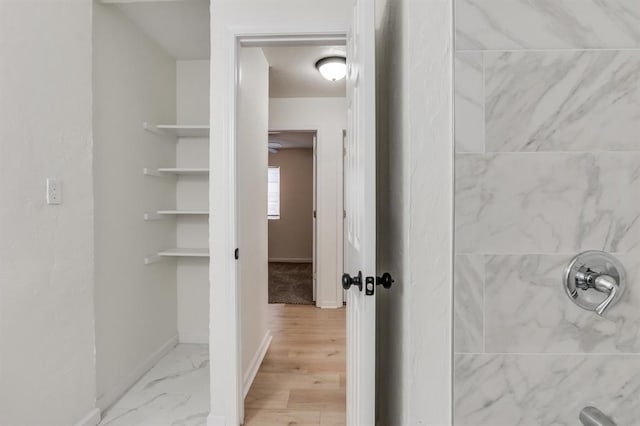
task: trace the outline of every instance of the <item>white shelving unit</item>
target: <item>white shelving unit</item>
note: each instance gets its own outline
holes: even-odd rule
[[[179,138],[195,138],[208,137],[210,129],[209,125],[175,125],[161,124],[154,126],[145,123],[143,127],[147,130],[155,130],[159,132],[163,132]]]
[[[209,250],[206,248],[176,248],[162,251],[158,253],[159,256],[172,257],[209,257]]]
[[[143,128],[148,131],[171,135],[177,141],[182,138],[209,138],[209,125],[188,125],[166,124],[151,125],[145,121]],[[209,253],[208,249],[196,248],[176,248],[161,251],[144,259],[144,263],[148,265],[162,261],[168,258],[191,257],[208,257]],[[196,176],[200,175],[205,176],[209,174],[210,170],[205,168],[166,167],[161,167],[157,168],[143,168],[143,175],[161,177]],[[144,213],[144,221],[150,221],[170,218],[204,216],[208,216],[210,211],[202,210],[159,210],[157,211]]]
[[[155,176],[162,177],[182,175],[209,175],[209,169],[205,168],[143,168],[143,174],[150,176]]]
[[[172,248],[174,249],[169,249],[158,252],[156,255],[150,256],[144,259],[144,263],[147,265],[155,263],[160,262],[169,258],[186,257],[205,258],[209,257],[209,250],[206,248]]]
[[[208,215],[210,211],[200,210],[160,210],[156,213],[162,215]]]
[[[159,211],[144,213],[143,217],[145,221],[150,221],[163,219],[171,217],[188,216],[204,216],[209,215],[209,211],[203,210],[157,210]]]
[[[209,174],[210,169],[202,168],[160,168],[156,170],[161,173],[174,174],[181,175],[179,174],[190,175]]]

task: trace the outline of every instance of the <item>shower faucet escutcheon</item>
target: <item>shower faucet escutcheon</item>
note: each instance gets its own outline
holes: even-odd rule
[[[572,259],[565,271],[564,284],[567,295],[576,304],[584,309],[592,311],[601,316],[612,306],[619,301],[625,288],[625,273],[624,268],[618,260],[608,253],[594,250],[581,253]]]

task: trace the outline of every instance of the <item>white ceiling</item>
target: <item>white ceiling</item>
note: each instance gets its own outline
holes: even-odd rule
[[[101,0],[106,4],[112,3],[116,6],[147,35],[154,40],[169,54],[178,60],[187,60],[210,59],[210,37],[209,0]],[[316,70],[315,64],[319,59],[329,56],[345,56],[345,46],[275,46],[262,49],[270,67],[270,97],[280,98],[285,97],[344,97],[346,92],[345,80],[334,82],[325,80]]]
[[[157,42],[168,54],[179,60],[187,60],[210,59],[210,35],[209,0],[155,0],[129,3],[125,0],[103,0],[103,3],[113,3],[151,38]]]
[[[288,131],[284,132],[269,132],[269,142],[281,143],[282,147],[277,149],[307,148],[313,148],[313,139],[315,132],[301,132]]]
[[[290,47],[279,46],[262,48],[270,67],[269,90],[272,98],[292,97],[344,97],[346,93],[345,79],[336,82],[332,82],[324,79],[315,68],[315,64],[319,59],[329,56],[346,56],[345,46],[302,46]]]

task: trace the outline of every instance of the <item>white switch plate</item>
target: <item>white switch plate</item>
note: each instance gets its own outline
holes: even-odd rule
[[[56,179],[47,178],[46,183],[46,189],[47,191],[46,196],[47,200],[47,204],[52,205],[57,205],[62,203],[62,185],[60,181]]]

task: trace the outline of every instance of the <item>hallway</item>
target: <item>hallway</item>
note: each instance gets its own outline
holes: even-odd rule
[[[320,309],[307,305],[279,305],[269,305],[269,327],[273,334],[273,341],[245,401],[245,425],[273,426],[286,424],[336,426],[345,424],[346,391],[345,387],[346,343],[345,333],[346,309]]]

